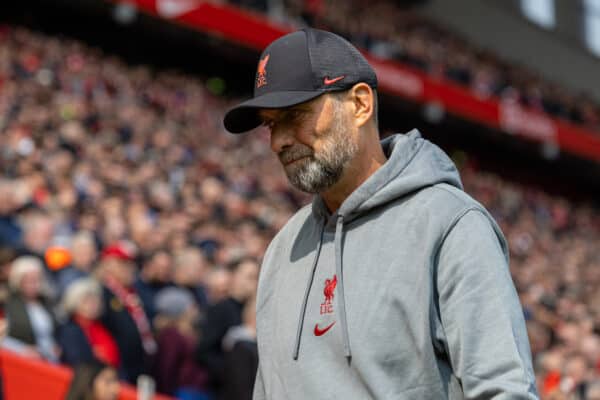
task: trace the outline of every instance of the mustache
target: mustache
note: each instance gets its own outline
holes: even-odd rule
[[[278,155],[280,162],[284,165],[301,158],[306,157],[312,156],[314,153],[308,146],[299,145],[281,151]]]

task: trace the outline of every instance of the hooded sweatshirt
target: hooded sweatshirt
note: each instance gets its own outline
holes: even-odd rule
[[[481,205],[464,192],[455,166],[443,151],[413,130],[405,135],[392,135],[381,142],[388,161],[351,194],[332,215],[320,196],[296,213],[275,237],[266,252],[261,270],[257,302],[257,327],[259,354],[259,366],[253,399],[344,399],[538,399],[522,309],[509,272],[507,244],[497,224]]]

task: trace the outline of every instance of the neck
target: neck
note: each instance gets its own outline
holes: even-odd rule
[[[372,175],[386,162],[386,158],[378,138],[379,134],[376,130],[374,133],[364,134],[365,142],[360,144],[361,150],[345,169],[339,181],[327,190],[321,193],[321,195],[329,211],[333,214],[348,197]]]

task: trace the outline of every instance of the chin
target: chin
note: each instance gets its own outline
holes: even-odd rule
[[[305,158],[304,159],[300,159],[293,162],[289,164],[284,166],[284,168],[285,172],[288,177],[293,176],[299,173],[302,169],[306,169],[307,165],[311,162],[309,159]]]

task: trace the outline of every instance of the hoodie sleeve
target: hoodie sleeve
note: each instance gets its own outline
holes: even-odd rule
[[[461,383],[465,399],[538,399],[525,323],[520,303],[509,272],[507,257],[501,245],[505,238],[495,231],[490,220],[481,210],[471,209],[464,212],[449,229],[440,248],[437,270],[437,280],[439,299],[439,313],[446,339],[445,343],[454,373]]]

